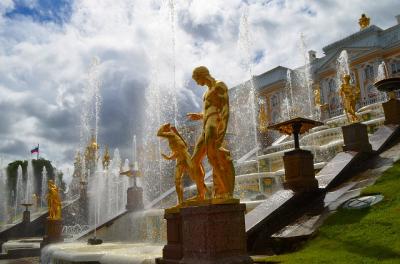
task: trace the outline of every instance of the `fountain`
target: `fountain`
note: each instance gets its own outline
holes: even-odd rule
[[[23,189],[22,181],[23,183],[22,174],[22,168],[20,165],[17,170],[17,177],[15,191],[14,211],[14,217],[15,221],[17,218],[19,205],[22,201]]]
[[[45,207],[47,203],[46,199],[47,189],[47,184],[48,178],[49,180],[48,173],[46,167],[43,167],[42,175],[41,188],[41,193],[40,206],[41,208]]]
[[[385,115],[385,124],[395,124],[399,125],[400,123],[400,101],[396,98],[395,91],[399,89],[400,87],[400,78],[396,77],[392,77],[390,78],[386,78],[379,81],[374,84],[377,89],[383,92],[384,92],[388,93],[389,97],[389,101],[382,103]]]

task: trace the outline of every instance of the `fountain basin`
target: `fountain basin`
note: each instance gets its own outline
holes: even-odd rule
[[[394,78],[387,78],[379,81],[374,84],[374,85],[379,91],[390,92],[400,89],[400,78],[396,77],[392,77]]]

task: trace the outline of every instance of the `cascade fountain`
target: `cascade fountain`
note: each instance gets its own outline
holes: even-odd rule
[[[2,165],[0,165],[0,193],[3,195],[0,195],[0,223],[3,222],[7,222],[9,218],[8,211],[8,200],[9,194],[7,188],[7,179],[6,174],[3,169]]]
[[[22,168],[20,165],[17,170],[17,177],[15,190],[14,211],[15,212],[14,217],[15,221],[17,218],[18,212],[20,212],[19,208],[22,201],[23,189]]]
[[[27,203],[33,202],[32,199],[33,194],[35,190],[34,189],[35,184],[34,181],[33,168],[32,164],[32,160],[28,160],[27,173],[26,183],[25,188],[25,198],[24,202]]]
[[[41,188],[41,202],[40,207],[42,208],[47,206],[46,196],[47,194],[47,189],[48,173],[46,167],[43,167],[42,175]]]

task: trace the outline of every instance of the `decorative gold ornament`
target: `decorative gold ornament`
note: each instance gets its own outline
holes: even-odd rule
[[[370,25],[370,18],[368,17],[364,14],[362,14],[359,20],[360,30],[362,30],[366,28]]]

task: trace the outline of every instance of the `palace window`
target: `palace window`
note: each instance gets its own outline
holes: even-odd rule
[[[391,70],[392,74],[395,74],[400,72],[400,61],[393,61],[395,62],[391,63]]]
[[[369,65],[367,65],[364,70],[365,75],[366,79],[370,80],[374,80],[374,71],[373,66]]]
[[[271,98],[271,103],[272,107],[274,107],[278,106],[278,96],[277,95],[273,95]]]
[[[334,79],[330,79],[329,83],[328,84],[329,88],[329,92],[331,93],[336,92],[336,83]]]

